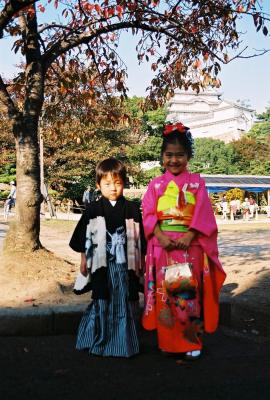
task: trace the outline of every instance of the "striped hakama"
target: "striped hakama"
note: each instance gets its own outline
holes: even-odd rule
[[[105,356],[130,357],[140,352],[135,320],[138,314],[138,310],[139,306],[137,301],[128,302],[128,277],[126,264],[118,264],[114,261],[109,261],[108,270],[108,279],[110,294],[110,300],[101,299],[93,300],[86,310],[79,326],[76,349],[88,349],[90,354]]]

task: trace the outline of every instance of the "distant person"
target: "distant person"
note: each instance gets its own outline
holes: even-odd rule
[[[240,199],[237,199],[235,200],[237,209],[237,213],[240,212],[241,208],[241,203]]]
[[[141,216],[139,206],[135,202],[126,200],[123,194],[124,184],[126,180],[126,170],[124,165],[119,161],[113,158],[109,158],[99,163],[96,169],[96,181],[102,195],[99,200],[91,203],[86,209],[77,225],[70,241],[70,245],[73,250],[81,253],[81,260],[80,271],[83,276],[91,275],[92,300],[82,318],[78,331],[76,348],[80,350],[87,349],[89,354],[118,357],[131,357],[139,352],[139,344],[135,322],[139,311],[139,275],[143,274],[145,246]]]
[[[227,196],[223,196],[221,203],[222,214],[222,218],[225,220],[227,220],[228,207],[228,203],[226,197]]]
[[[12,207],[15,207],[16,199],[16,185],[14,181],[11,181],[10,184],[10,192],[5,203],[4,208],[4,218],[7,219],[9,213]]]
[[[247,199],[246,197],[243,203],[242,203],[243,219],[244,220],[249,220],[249,207],[250,205],[248,197]]]
[[[237,210],[237,204],[235,199],[232,199],[230,202],[230,216],[231,220],[234,220],[236,216]]]
[[[86,208],[93,200],[94,202],[94,189],[93,191],[89,185],[86,190],[85,190],[83,194],[82,201]]]
[[[253,218],[254,216],[254,214],[256,206],[256,202],[253,198],[253,197],[250,196],[248,200],[249,202],[249,208],[250,218]]]

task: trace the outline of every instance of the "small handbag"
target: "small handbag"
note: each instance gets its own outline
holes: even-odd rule
[[[183,263],[177,263],[164,267],[165,271],[164,282],[164,286],[166,290],[169,295],[180,295],[189,292],[195,293],[198,283],[192,272],[192,264],[187,262]]]

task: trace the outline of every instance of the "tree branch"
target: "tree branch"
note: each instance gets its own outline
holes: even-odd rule
[[[101,80],[102,86],[106,95],[106,97],[109,97],[108,94],[106,86],[102,75],[99,70],[99,66],[96,60],[95,54],[93,50],[92,50],[89,45],[88,48],[92,56],[94,64],[96,68],[98,75],[99,76]]]
[[[3,36],[3,32],[4,30],[15,15],[17,13],[26,7],[31,5],[38,1],[39,0],[19,0],[15,1],[8,1],[3,9],[0,14],[0,40]]]
[[[82,44],[87,44],[95,38],[107,33],[125,29],[134,28],[146,31],[153,32],[158,32],[162,33],[171,38],[175,40],[179,40],[179,37],[169,32],[166,28],[150,26],[150,25],[136,21],[125,21],[118,23],[114,24],[104,27],[98,29],[89,34],[90,33],[83,33],[74,37],[70,36],[60,40],[53,46],[42,56],[44,61],[45,69],[46,69],[62,54]]]
[[[44,75],[43,66],[41,60],[41,56],[37,23],[36,12],[30,16],[26,13],[25,20],[25,30],[24,47],[26,59],[26,67],[25,71],[26,79],[26,93],[24,107],[24,113],[33,116],[38,114],[42,106],[44,94]]]
[[[77,31],[75,29],[68,26],[66,26],[61,24],[57,24],[51,23],[53,24],[48,24],[39,29],[38,33],[41,34],[45,32],[47,30],[54,29],[58,28],[64,31],[66,31],[64,30],[74,33]]]
[[[13,119],[18,113],[19,112],[12,99],[10,95],[7,90],[7,86],[4,82],[1,76],[0,77],[0,101],[4,106],[7,109],[9,117]]]

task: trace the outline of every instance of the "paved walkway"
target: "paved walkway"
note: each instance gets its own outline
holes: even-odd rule
[[[270,343],[258,343],[253,340],[248,340],[242,336],[238,337],[230,336],[222,329],[214,335],[206,335],[204,342],[205,346],[203,355],[200,360],[192,363],[183,363],[179,357],[170,357],[162,355],[157,349],[156,338],[153,333],[144,332],[140,335],[141,343],[141,354],[130,359],[89,356],[86,351],[79,352],[75,350],[75,336],[11,337],[0,337],[0,367],[1,373],[0,396],[1,400],[73,400],[77,399],[84,400],[206,400],[268,400],[270,391]]]

